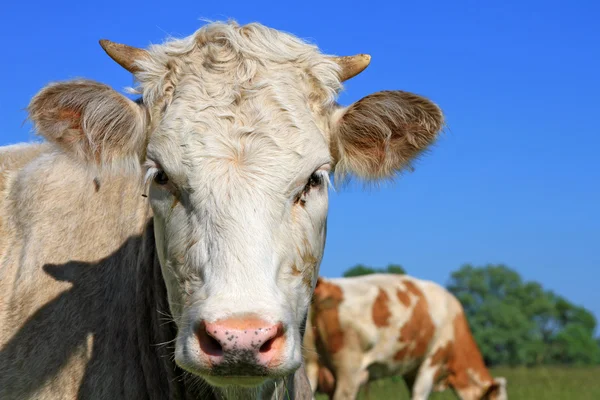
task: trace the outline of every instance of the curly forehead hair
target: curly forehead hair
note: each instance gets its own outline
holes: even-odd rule
[[[204,26],[188,37],[181,39],[170,39],[163,44],[151,46],[148,50],[149,56],[137,61],[136,65],[139,69],[136,75],[146,102],[150,103],[170,92],[185,75],[192,74],[204,83],[211,82],[226,82],[257,89],[262,85],[267,85],[277,78],[295,80],[304,79],[309,82],[313,91],[311,100],[318,100],[323,107],[333,103],[336,95],[342,87],[339,78],[340,65],[320,52],[316,46],[305,42],[292,35],[255,23],[241,26],[234,22],[216,22]]]

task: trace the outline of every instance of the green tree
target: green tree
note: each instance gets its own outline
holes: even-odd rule
[[[475,337],[487,363],[494,365],[532,365],[552,363],[586,365],[600,363],[600,348],[595,338],[596,320],[588,310],[574,305],[564,298],[550,291],[545,291],[538,282],[524,282],[517,272],[503,265],[489,265],[477,268],[470,265],[465,265],[451,275],[448,288],[462,303]]]
[[[389,264],[384,271],[384,272],[394,274],[406,274],[405,270],[401,265],[395,264]]]
[[[590,365],[600,363],[600,348],[592,336],[586,328],[584,324],[576,323],[570,323],[557,333],[552,344],[553,356],[553,362],[563,364]]]
[[[352,277],[366,275],[376,273],[376,272],[373,268],[360,264],[358,264],[353,267],[349,268],[343,275],[345,277]]]
[[[363,265],[364,264],[357,264],[344,272],[343,277],[351,277],[367,275],[377,273],[405,274],[405,269],[401,265],[395,264],[390,264],[385,268],[375,268]]]
[[[517,296],[522,286],[522,280],[516,272],[502,265],[491,265],[484,268],[476,268],[470,265],[466,265],[452,274],[448,288],[458,299],[463,305],[472,330],[487,363],[494,365],[516,365],[525,364],[530,355],[532,348],[526,345],[533,330],[533,325],[523,310]]]

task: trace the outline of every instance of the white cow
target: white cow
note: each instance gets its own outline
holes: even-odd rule
[[[188,37],[144,50],[101,40],[105,52],[136,77],[142,101],[134,102],[99,82],[78,80],[49,84],[34,97],[27,110],[37,132],[48,141],[45,145],[13,149],[10,164],[0,172],[3,191],[0,201],[0,399],[43,399],[192,398],[202,394],[222,398],[302,395],[302,360],[301,343],[307,311],[324,249],[330,171],[339,177],[349,173],[364,179],[388,178],[403,168],[435,139],[443,124],[440,108],[422,97],[399,91],[377,92],[345,108],[335,102],[343,81],[361,72],[369,62],[369,56],[334,58],[290,35],[256,24],[212,23]]]

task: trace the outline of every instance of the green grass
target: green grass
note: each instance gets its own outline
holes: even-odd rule
[[[509,400],[600,400],[600,367],[586,368],[546,367],[529,369],[525,368],[497,368],[492,370],[493,376],[506,376],[508,383],[508,394]],[[368,400],[399,399],[409,399],[408,391],[402,379],[398,378],[391,378],[370,383]],[[442,393],[434,393],[430,396],[431,400],[454,400],[458,398],[448,389]],[[358,398],[367,400],[363,389]],[[326,400],[325,396],[319,395],[316,400]]]

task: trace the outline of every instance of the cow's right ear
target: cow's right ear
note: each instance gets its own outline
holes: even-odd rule
[[[77,159],[102,167],[110,166],[123,161],[134,161],[138,164],[145,147],[145,113],[144,108],[103,84],[88,80],[74,80],[65,82],[51,84],[42,89],[31,101],[27,110],[37,132],[51,142],[56,144],[66,152],[74,155]]]

